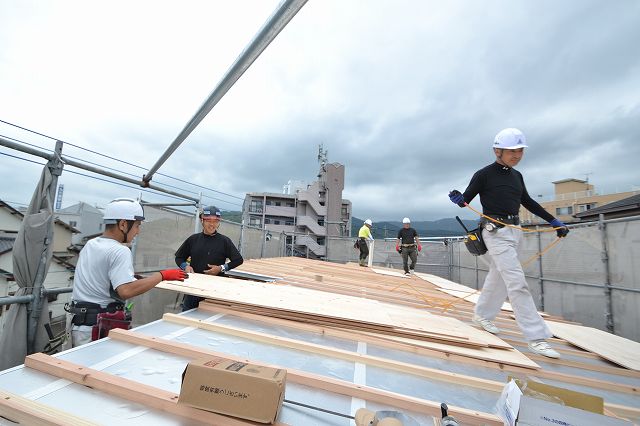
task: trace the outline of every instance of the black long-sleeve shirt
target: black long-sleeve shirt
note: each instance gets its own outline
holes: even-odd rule
[[[518,215],[520,204],[532,213],[549,222],[555,218],[538,203],[529,196],[521,172],[495,162],[475,172],[467,188],[463,194],[465,202],[470,203],[476,195],[480,194],[480,201],[485,215],[504,217],[511,215]]]
[[[228,258],[230,261],[228,264],[229,270],[241,265],[243,262],[243,258],[233,243],[228,237],[216,232],[212,235],[208,235],[202,233],[194,234],[187,238],[175,253],[175,262],[179,267],[189,257],[191,257],[191,266],[196,273],[202,273],[209,268],[207,264],[219,266],[224,264]]]

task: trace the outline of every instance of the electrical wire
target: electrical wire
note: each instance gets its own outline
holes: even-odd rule
[[[63,142],[63,143],[76,148],[81,149],[94,154],[105,157],[114,161],[117,161],[139,169],[146,170],[144,167],[95,151],[70,142],[64,141],[42,133],[8,122],[0,119],[0,122],[43,137],[53,140]],[[182,179],[158,172],[157,174],[184,183],[191,185],[230,197],[241,200],[245,198],[240,197],[217,190],[199,185]],[[9,138],[13,140],[17,139]],[[26,143],[21,141],[19,142]]]

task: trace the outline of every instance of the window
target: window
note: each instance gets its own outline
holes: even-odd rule
[[[251,217],[249,223],[250,225],[260,227],[262,226],[261,219],[262,218],[259,218]]]
[[[249,211],[253,213],[262,213],[262,207],[263,209],[262,201],[260,200],[252,200],[250,203]]]
[[[293,201],[287,201],[286,204],[287,207],[295,207],[295,205]]]
[[[280,220],[275,220],[272,222],[276,225],[280,225]]]
[[[100,223],[99,226],[99,230],[102,230],[103,228],[103,223]]]
[[[573,214],[573,208],[572,206],[569,206],[565,207],[560,207],[556,208],[556,215],[569,215]]]
[[[325,245],[325,237],[317,237],[317,241],[318,245],[323,246]]]
[[[270,205],[272,204],[271,200],[266,200],[265,205],[269,206]]]
[[[348,214],[348,210],[347,206],[342,206],[341,213],[342,216],[347,216]]]
[[[589,210],[595,208],[597,204],[595,203],[590,203],[588,204],[578,205],[578,212],[584,212]]]
[[[77,225],[77,221],[70,221],[69,224],[72,227],[76,227]]]
[[[317,225],[324,226],[324,218],[318,218],[317,223],[319,224]]]
[[[269,224],[271,223],[271,219],[267,218],[266,217],[264,222],[265,224]]]
[[[285,223],[285,225],[289,226],[293,226],[294,225],[294,221],[292,220],[286,220]]]
[[[281,202],[279,201],[275,201],[275,206],[281,206]]]

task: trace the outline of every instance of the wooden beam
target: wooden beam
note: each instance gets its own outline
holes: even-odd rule
[[[23,397],[15,394],[0,390],[0,416],[14,423],[27,425],[40,426],[83,426],[96,425],[99,423],[94,423],[82,418],[69,413]]]
[[[245,338],[251,340],[264,342],[275,345],[288,347],[313,353],[335,357],[377,366],[446,382],[463,384],[477,388],[501,393],[504,384],[496,381],[486,380],[458,374],[392,361],[381,358],[366,356],[351,352],[284,338],[223,325],[211,323],[174,314],[167,313],[163,316],[163,320],[189,326]],[[634,386],[596,379],[574,376],[566,373],[537,370],[525,372],[540,377],[597,388],[638,395],[640,390]]]
[[[417,376],[429,379],[443,381],[449,383],[468,386],[500,393],[504,387],[504,383],[449,372],[386,359],[344,350],[332,348],[320,345],[263,333],[255,332],[225,325],[217,324],[194,319],[179,315],[167,313],[163,317],[164,321],[207,330],[270,344],[322,355],[335,358],[344,359],[356,363],[361,363]]]
[[[337,393],[369,401],[388,405],[398,408],[427,414],[435,417],[440,416],[440,403],[356,384],[349,382],[294,369],[287,368],[287,379],[290,381],[330,392]],[[109,338],[149,347],[158,350],[194,359],[210,356],[222,357],[239,361],[264,365],[266,364],[223,353],[217,352],[183,343],[150,336],[146,336],[129,330],[115,329],[110,331]],[[503,424],[501,419],[495,415],[458,407],[450,406],[449,413],[465,424],[499,426]]]
[[[223,426],[236,426],[259,425],[259,423],[245,421],[198,409],[182,404],[177,403],[178,395],[158,388],[106,373],[59,359],[40,353],[36,353],[25,358],[25,366],[79,384],[93,388],[114,396],[142,404],[160,410],[197,421]],[[277,425],[284,425],[282,422]]]

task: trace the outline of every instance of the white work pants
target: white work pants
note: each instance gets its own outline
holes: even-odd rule
[[[476,315],[484,319],[493,320],[500,311],[501,307],[507,296],[512,306],[517,323],[527,341],[546,339],[552,336],[551,332],[538,312],[527,284],[522,267],[518,258],[517,249],[522,237],[522,231],[508,227],[503,227],[494,232],[482,231],[482,235],[491,259],[490,269],[483,286],[475,311]]]

